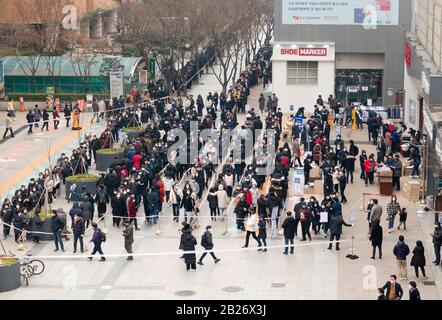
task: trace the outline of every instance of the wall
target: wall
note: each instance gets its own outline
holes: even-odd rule
[[[287,86],[287,61],[273,61],[273,72],[275,76],[273,78],[273,92],[279,97],[279,105],[281,108],[283,113],[295,113],[299,107],[303,106],[307,112],[313,112],[317,97],[321,94],[325,100],[334,90],[334,85],[335,71],[334,62],[319,62],[318,67],[318,86],[309,86],[305,85],[301,86]],[[294,105],[294,111],[290,111],[290,105]]]
[[[336,53],[336,69],[384,69],[385,65],[385,59],[384,54],[380,53]]]
[[[422,82],[417,79],[413,77],[409,74],[406,66],[405,65],[404,70],[405,77],[404,79],[405,101],[404,99],[405,107],[405,112],[404,119],[407,126],[413,128],[418,129],[419,123],[419,103],[418,96],[422,96]],[[410,99],[416,103],[416,118],[415,116],[416,121],[414,124],[409,122],[410,116]]]
[[[276,42],[293,42],[300,41],[335,42],[337,53],[385,53],[385,68],[383,85],[384,99],[384,104],[394,104],[394,97],[389,97],[386,93],[388,88],[403,89],[404,82],[403,67],[404,69],[403,50],[403,42],[406,31],[409,31],[411,23],[411,0],[400,0],[400,19],[399,26],[380,26],[375,30],[365,30],[362,26],[316,25],[282,25],[282,0],[275,0],[275,29],[274,33]]]

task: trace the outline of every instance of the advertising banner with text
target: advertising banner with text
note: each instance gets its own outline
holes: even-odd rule
[[[313,0],[308,1],[294,0],[283,0],[283,24],[294,25],[307,25],[311,24],[320,25],[361,25],[386,26],[399,24],[399,0],[350,0],[346,1],[342,0],[335,1]]]

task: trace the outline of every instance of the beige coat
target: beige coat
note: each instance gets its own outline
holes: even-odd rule
[[[298,141],[294,141],[292,146],[293,156],[298,157],[300,158],[301,156],[301,151],[300,146]]]

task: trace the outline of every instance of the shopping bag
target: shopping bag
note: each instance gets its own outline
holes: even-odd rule
[[[321,212],[320,215],[320,223],[328,223],[328,212]]]

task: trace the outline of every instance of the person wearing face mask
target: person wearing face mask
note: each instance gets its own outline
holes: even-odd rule
[[[381,289],[385,292],[386,289],[386,296],[387,300],[401,300],[403,295],[403,290],[401,286],[397,281],[397,276],[395,275],[391,275],[390,277],[390,281],[386,282],[386,284]]]
[[[13,212],[12,215],[14,231],[15,241],[17,243],[19,243],[19,240],[22,235],[24,225],[22,217],[22,213],[20,210],[20,206],[17,204],[12,212]]]
[[[312,227],[315,234],[316,236],[320,231],[320,209],[319,204],[315,197],[311,197],[310,200],[307,205],[309,207],[311,214]]]
[[[387,211],[388,217],[387,215],[388,227],[388,233],[389,233],[393,232],[394,222],[395,218],[397,214],[400,214],[401,210],[401,208],[398,202],[397,201],[397,197],[393,195],[390,202],[387,206]]]
[[[361,172],[360,178],[365,180],[365,161],[369,159],[368,158],[367,154],[365,150],[362,150],[362,152],[360,156],[359,155],[359,160],[360,164]]]
[[[438,222],[435,226],[435,231],[431,234],[430,235],[432,238],[433,245],[434,247],[435,256],[436,258],[434,262],[433,260],[433,265],[434,263],[437,267],[439,265],[441,260],[440,256],[440,252],[442,243],[442,229],[440,224]]]
[[[419,301],[421,300],[421,296],[419,290],[417,289],[417,285],[415,281],[410,281],[409,284],[409,300],[412,301]]]
[[[128,212],[129,219],[130,224],[133,222],[135,226],[135,230],[141,230],[138,228],[137,219],[137,208],[134,194],[132,194],[127,198],[126,205]]]
[[[121,219],[125,214],[125,204],[120,192],[117,192],[113,198],[112,197],[111,203],[113,219],[113,226],[118,228],[120,227]]]

